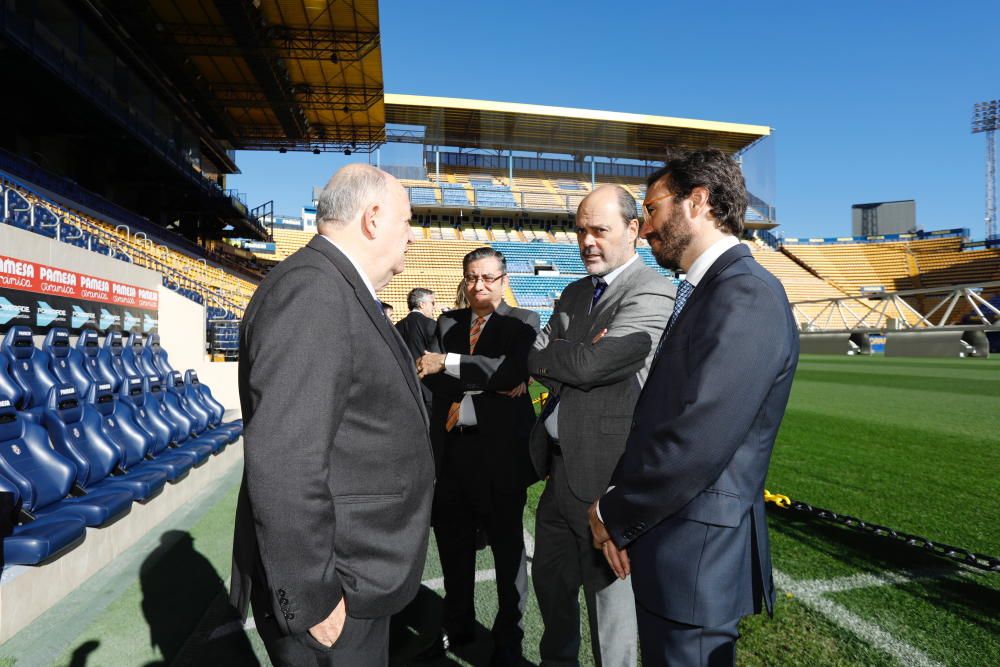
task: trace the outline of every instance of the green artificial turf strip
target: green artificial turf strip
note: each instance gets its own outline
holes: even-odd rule
[[[799,380],[802,373],[811,378],[813,362],[804,358],[776,445],[768,477],[768,489],[809,503],[947,543],[993,555],[1000,555],[1000,505],[990,501],[1000,463],[1000,433],[995,426],[1000,410],[1000,394],[970,395],[931,391],[941,378],[909,378],[910,388],[887,391],[866,381],[865,373],[835,374],[835,378],[851,377],[851,383]],[[968,372],[951,366],[926,363],[921,368],[943,370],[955,376]],[[866,369],[894,369],[892,358],[878,361],[869,360]],[[982,381],[1000,387],[1000,365],[990,365],[999,379]],[[870,373],[873,378],[886,378],[885,374]],[[988,363],[969,359],[969,365]]]
[[[829,599],[839,603],[860,616],[876,623],[885,631],[927,653],[930,657],[948,665],[975,667],[982,665],[1000,665],[1000,588],[995,580],[997,575],[981,574],[912,581],[902,585],[867,588],[828,594]]]
[[[772,667],[778,665],[794,666],[807,665],[830,667],[853,667],[860,665],[875,667],[897,667],[898,663],[888,655],[870,646],[852,634],[838,627],[818,613],[810,609],[795,599],[779,592],[773,619],[762,614],[745,618],[740,623],[741,638],[737,643],[737,664],[741,667]]]

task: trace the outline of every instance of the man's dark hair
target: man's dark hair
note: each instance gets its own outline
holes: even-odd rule
[[[421,303],[434,295],[434,291],[423,288],[414,288],[408,293],[407,300],[408,309],[412,311],[418,309]]]
[[[738,164],[728,155],[719,149],[706,149],[669,155],[664,166],[650,174],[647,180],[647,189],[666,176],[667,189],[679,200],[687,198],[695,187],[704,187],[708,192],[711,212],[717,223],[717,227],[739,238],[743,230],[748,201],[743,174]]]
[[[463,271],[467,270],[470,263],[486,258],[493,257],[497,259],[500,263],[501,273],[507,273],[507,267],[506,260],[503,253],[491,247],[480,247],[467,254],[463,259]]]

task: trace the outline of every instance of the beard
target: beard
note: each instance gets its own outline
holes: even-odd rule
[[[646,235],[647,240],[650,244],[652,253],[656,261],[661,267],[671,270],[680,269],[680,260],[684,252],[692,242],[693,235],[687,227],[682,213],[679,207],[672,207],[670,215],[662,227]]]

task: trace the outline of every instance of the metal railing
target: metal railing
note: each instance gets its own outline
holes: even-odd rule
[[[1000,294],[1000,281],[987,282],[835,298],[798,301],[790,304],[803,331],[844,331],[900,329],[936,329],[958,324],[951,321],[958,308],[967,306],[977,325],[1000,329],[1000,310],[984,297],[983,293]],[[934,302],[933,306],[920,304],[928,300]]]

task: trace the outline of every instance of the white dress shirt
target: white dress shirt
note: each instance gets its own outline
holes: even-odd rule
[[[713,244],[700,255],[691,265],[687,273],[685,278],[692,286],[696,288],[708,270],[722,254],[734,246],[739,245],[740,241],[736,237],[727,234]]]
[[[639,256],[637,252],[627,261],[622,265],[603,276],[601,276],[607,285],[605,289],[605,293],[615,279],[623,273],[630,265],[639,260]],[[558,403],[552,412],[547,418],[544,425],[549,436],[558,441],[558,418],[560,407]]]
[[[378,298],[375,290],[367,275],[363,269],[353,257],[340,245],[328,237],[324,236],[323,237],[341,252],[349,261],[360,276],[364,284],[370,293],[373,299],[381,306],[381,302]]]
[[[482,393],[481,391],[466,391],[460,404],[458,420],[456,425],[465,427],[478,425],[472,396]],[[460,379],[460,369],[461,355],[456,353],[446,353],[445,364],[445,373],[455,378]],[[493,312],[484,316],[483,320],[480,336]],[[471,328],[478,316],[475,312],[471,312],[470,319],[470,333]]]
[[[727,234],[707,248],[690,266],[685,278],[692,286],[696,288],[709,269],[722,254],[741,242],[734,236]],[[597,513],[599,520],[603,522],[598,502]],[[610,492],[615,486],[610,486],[605,493]]]

